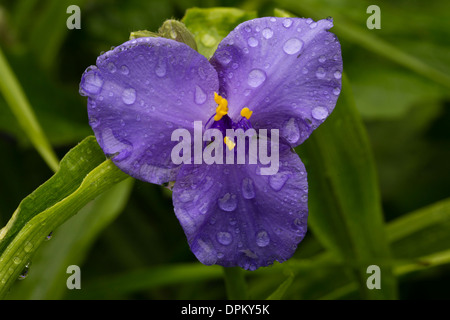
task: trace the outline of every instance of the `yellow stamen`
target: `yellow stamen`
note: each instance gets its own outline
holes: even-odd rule
[[[214,120],[217,121],[219,121],[222,117],[228,113],[228,102],[227,100],[223,98],[215,92],[214,95],[214,99],[215,101],[218,105],[216,109],[216,115],[214,116]]]
[[[253,112],[249,108],[245,107],[241,110],[241,112],[240,113],[242,117],[244,117],[248,119],[250,118]]]
[[[236,146],[236,145],[237,144],[226,136],[224,139],[224,143],[226,144],[230,151],[231,150]]]

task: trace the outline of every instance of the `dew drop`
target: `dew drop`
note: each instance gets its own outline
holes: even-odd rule
[[[255,196],[254,184],[252,179],[247,177],[242,180],[242,194],[245,199],[253,199]]]
[[[289,177],[289,174],[286,172],[279,172],[275,174],[274,174],[269,177],[269,184],[271,188],[275,191],[279,191],[282,189]]]
[[[295,120],[295,118],[290,118],[283,129],[283,136],[287,139],[289,143],[295,143],[299,140],[300,136],[300,132]]]
[[[166,74],[166,65],[164,61],[160,61],[156,67],[155,70],[156,75],[159,77],[164,77]]]
[[[127,143],[120,141],[115,137],[111,128],[107,128],[102,131],[102,135],[103,149],[106,155],[112,157],[116,161],[120,161],[126,158],[132,154],[133,146],[128,141]]]
[[[232,236],[231,233],[227,232],[218,232],[216,236],[217,241],[221,244],[223,245],[227,245],[231,244],[232,240]]]
[[[333,94],[335,95],[339,95],[341,91],[342,90],[338,87],[337,87],[333,89]]]
[[[283,47],[283,51],[287,54],[292,55],[297,53],[301,50],[303,46],[303,42],[300,40],[296,38],[291,38],[284,43]]]
[[[136,100],[136,90],[132,88],[128,88],[124,90],[122,94],[122,99],[125,104],[129,105],[133,104]]]
[[[29,271],[29,269],[31,262],[28,262],[24,267],[24,268],[21,272],[18,277],[19,280],[25,280],[23,279],[27,278]]]
[[[316,76],[318,79],[322,79],[324,78],[326,74],[324,69],[321,67],[319,67],[316,72]]]
[[[121,65],[120,71],[123,75],[127,75],[129,74],[129,70],[127,66],[123,65],[122,67]]]
[[[262,34],[265,39],[269,39],[272,38],[273,34],[273,30],[270,28],[266,28],[262,30]]]
[[[251,47],[255,47],[258,46],[259,43],[257,39],[253,37],[250,37],[247,42],[249,43],[247,44]]]
[[[285,28],[289,28],[292,24],[292,20],[290,19],[286,19],[282,21],[284,22],[282,23]]]
[[[101,90],[104,82],[102,78],[98,73],[94,72],[90,72],[85,75],[83,79],[84,80],[81,84],[81,89],[82,89],[81,93],[85,95],[94,94],[98,94]]]
[[[13,258],[13,260],[14,264],[18,264],[23,260],[19,257],[17,256]]]
[[[222,65],[226,65],[230,63],[232,59],[232,58],[229,52],[225,51],[220,51],[216,54],[216,58]]]
[[[260,230],[256,235],[256,244],[260,247],[266,247],[270,242],[270,238],[266,230]]]
[[[236,195],[228,193],[226,193],[223,197],[218,200],[218,204],[221,209],[225,211],[230,212],[235,210],[237,206],[237,202]]]
[[[29,253],[33,248],[33,243],[32,243],[29,241],[27,241],[24,246],[24,248],[23,248],[25,252]]]
[[[254,88],[258,87],[266,80],[266,76],[265,72],[259,69],[254,69],[249,73],[247,81],[248,85],[249,85]]]
[[[94,128],[99,127],[97,126],[101,123],[100,122],[97,118],[90,117],[89,119],[89,123],[92,128]]]
[[[200,105],[204,103],[206,100],[207,96],[203,89],[196,85],[195,92],[195,94],[194,99],[196,103]]]
[[[114,63],[111,62],[107,64],[107,68],[110,73],[115,73],[117,70],[117,68]]]
[[[309,25],[311,29],[313,29],[317,27],[317,22],[314,22]]]
[[[320,56],[318,60],[320,63],[324,63],[326,60],[325,56]]]
[[[334,74],[335,79],[341,79],[342,75],[340,71],[335,71]]]
[[[328,115],[328,110],[324,107],[315,107],[312,111],[312,116],[317,120],[321,120],[325,119]]]

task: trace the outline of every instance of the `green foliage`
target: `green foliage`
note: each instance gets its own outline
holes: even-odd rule
[[[417,1],[375,1],[381,8],[381,30],[366,29],[368,2],[344,0],[309,0],[235,1],[224,6],[220,1],[206,2],[211,8],[195,1],[95,1],[23,0],[0,5],[0,145],[4,151],[0,161],[1,192],[0,197],[0,252],[0,297],[8,299],[221,299],[225,298],[288,299],[392,299],[425,298],[417,288],[426,288],[429,298],[450,298],[444,282],[450,278],[450,201],[448,190],[450,178],[450,135],[448,130],[450,73],[448,2],[436,1],[423,6]],[[334,31],[341,42],[344,61],[343,88],[335,111],[297,151],[306,165],[309,183],[309,231],[293,258],[284,263],[252,272],[201,265],[190,252],[181,228],[173,213],[169,190],[130,179],[106,159],[91,133],[86,116],[85,100],[78,93],[78,83],[85,68],[94,63],[97,54],[127,40],[130,32],[141,30],[157,31],[164,21],[171,18],[181,20],[193,34],[199,52],[210,58],[221,40],[239,23],[256,17],[273,16],[304,16],[320,19],[330,16],[334,18]],[[65,285],[67,265],[82,265],[82,290],[68,290]],[[80,5],[82,14],[82,30],[70,30],[65,27],[67,5]],[[368,265],[377,264],[382,268],[381,290],[369,290],[366,285]],[[15,281],[28,266],[28,277],[22,281]],[[52,231],[52,240],[44,241]]]

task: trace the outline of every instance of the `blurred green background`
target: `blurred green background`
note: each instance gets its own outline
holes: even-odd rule
[[[275,8],[284,9],[298,16],[319,19],[333,16],[335,27],[331,31],[337,34],[342,46],[344,69],[352,88],[356,105],[367,130],[376,165],[385,221],[390,222],[411,212],[425,208],[450,196],[450,85],[447,77],[450,73],[450,2],[444,0],[416,1],[285,0],[263,1],[196,1],[40,0],[2,1],[0,5],[0,46],[26,94],[41,126],[60,158],[92,132],[88,124],[85,98],[78,95],[78,85],[83,71],[94,63],[99,54],[127,40],[130,32],[143,29],[155,31],[168,18],[181,19],[189,7],[233,7],[257,12],[258,16],[272,16]],[[51,240],[45,243],[31,263],[27,279],[19,282],[12,288],[9,299],[68,299],[72,298],[157,299],[222,299],[226,297],[221,268],[213,267],[206,269],[199,265],[189,249],[182,229],[174,215],[170,192],[159,186],[127,180],[56,230]],[[32,146],[4,99],[0,95],[0,226],[5,225],[22,199],[51,177],[52,172]],[[286,299],[347,298],[359,297],[336,275],[340,267],[327,264],[324,268],[298,272],[293,279],[284,271],[269,268],[247,276],[249,291],[254,298],[265,298],[287,279]],[[405,273],[399,280],[399,299],[450,299],[450,265],[445,262],[423,270]],[[403,247],[401,243],[393,250],[403,254],[414,247],[435,246],[422,251],[423,256],[450,249],[450,215],[448,200],[438,224],[417,232]],[[294,257],[307,260],[324,250],[311,230]],[[65,267],[71,264],[82,265],[82,290],[70,291],[65,288]],[[66,8],[73,3],[81,7],[81,30],[66,29]],[[381,30],[368,30],[366,8],[373,3],[381,7]]]

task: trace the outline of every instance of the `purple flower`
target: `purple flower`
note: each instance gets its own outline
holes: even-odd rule
[[[185,44],[162,38],[141,38],[129,41],[98,57],[96,65],[88,68],[83,75],[80,86],[80,94],[88,96],[88,110],[90,124],[102,149],[121,170],[134,177],[149,182],[159,184],[176,181],[173,190],[174,210],[186,234],[191,250],[201,262],[207,265],[239,266],[251,270],[289,259],[306,233],[308,211],[307,202],[308,188],[305,167],[292,148],[302,143],[332,112],[341,89],[342,62],[340,45],[335,35],[327,31],[333,26],[329,19],[315,22],[311,19],[266,17],[244,22],[237,27],[221,42],[210,61]],[[170,140],[174,129],[184,128],[195,137],[194,121],[202,121],[203,129],[216,128],[223,132],[227,129],[279,129],[279,170],[273,175],[260,175],[261,164],[207,164],[203,163],[175,164],[171,159],[172,149],[180,142]]]

